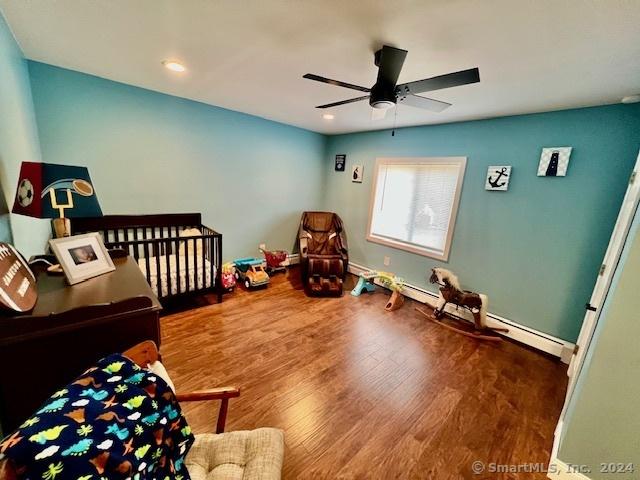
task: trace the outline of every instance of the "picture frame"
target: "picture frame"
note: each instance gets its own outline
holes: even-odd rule
[[[115,270],[115,267],[99,233],[95,232],[49,240],[50,245],[64,272],[69,284],[73,285],[89,279]]]
[[[485,183],[485,190],[490,191],[508,191],[510,179],[511,178],[512,166],[506,165],[492,166],[494,165],[488,167]]]
[[[363,165],[353,165],[352,170],[352,182],[357,183],[362,183],[363,181]]]
[[[346,154],[336,154],[335,157],[335,171],[341,172],[345,172],[346,158]]]
[[[537,176],[542,177],[562,177],[566,176],[572,150],[572,147],[546,147],[542,149],[538,169]]]

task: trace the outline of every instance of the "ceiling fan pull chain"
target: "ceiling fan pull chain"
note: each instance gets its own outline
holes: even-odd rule
[[[392,132],[391,136],[393,137],[395,136],[395,132],[397,116],[397,106],[394,110],[394,121],[393,125]]]

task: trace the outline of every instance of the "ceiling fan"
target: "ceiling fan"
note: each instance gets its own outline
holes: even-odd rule
[[[304,74],[303,78],[343,87],[367,93],[367,95],[317,106],[316,108],[325,109],[368,99],[371,107],[382,110],[383,116],[385,110],[395,106],[400,103],[435,112],[440,112],[449,107],[450,103],[424,97],[416,94],[480,82],[478,67],[470,69],[397,85],[397,81],[408,51],[385,45],[375,53],[374,61],[378,69],[378,76],[375,84],[370,88],[331,79],[310,73]]]

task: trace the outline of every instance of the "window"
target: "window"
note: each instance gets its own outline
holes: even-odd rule
[[[444,157],[442,158],[420,158],[378,159],[376,164],[367,240],[374,242],[447,261],[452,237],[466,162],[466,157]]]

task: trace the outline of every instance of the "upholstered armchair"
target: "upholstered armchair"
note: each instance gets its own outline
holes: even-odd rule
[[[235,387],[220,387],[187,393],[176,393],[176,398],[180,403],[196,401],[220,400],[220,405],[215,434],[200,434],[195,436],[195,441],[184,461],[192,480],[280,480],[284,451],[284,436],[282,430],[271,428],[260,428],[253,430],[228,432],[224,434],[229,399],[239,397],[241,391]],[[171,386],[173,385],[159,359],[159,355],[155,342],[147,341],[132,348],[123,354],[144,368],[150,368]]]
[[[195,440],[185,459],[185,464],[192,480],[280,480],[284,451],[284,438],[282,430],[271,428],[260,428],[253,430],[224,433],[225,423],[229,400],[240,396],[240,390],[235,387],[222,387],[186,393],[176,393],[177,402],[205,401],[220,400],[220,405],[215,434],[203,434],[195,435]],[[159,358],[159,354],[156,344],[151,341],[146,341],[126,351],[123,355],[145,369],[164,379],[171,389],[176,390]],[[18,480],[19,476],[12,463],[5,458],[0,460],[0,480]]]
[[[343,289],[343,281],[346,275],[348,266],[348,244],[342,221],[336,213],[328,212],[304,212],[301,219],[298,238],[302,281],[305,291],[308,295],[325,296],[341,296]]]

